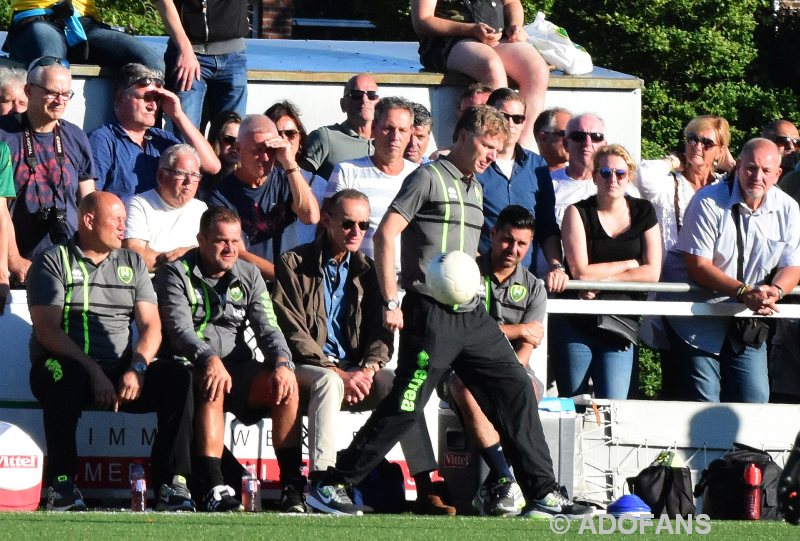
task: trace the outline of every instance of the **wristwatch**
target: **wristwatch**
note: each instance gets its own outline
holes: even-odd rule
[[[147,369],[147,364],[143,362],[137,362],[130,367],[130,369],[134,371],[139,375],[144,375]]]
[[[555,263],[551,264],[551,270],[560,270],[558,271],[566,272],[564,265],[560,262],[556,261]]]
[[[293,361],[289,360],[283,360],[285,361],[280,361],[275,363],[275,369],[279,368],[280,367],[285,367],[294,372],[295,370],[295,364]]]
[[[383,302],[384,307],[391,311],[398,309],[400,306],[400,301],[396,299],[391,299]]]

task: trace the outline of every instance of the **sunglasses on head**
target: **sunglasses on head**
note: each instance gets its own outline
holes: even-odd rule
[[[527,117],[523,114],[509,114],[501,111],[501,114],[505,117],[508,122],[512,122],[517,125],[520,125],[524,123]]]
[[[603,167],[598,170],[598,172],[602,178],[607,180],[611,178],[612,174],[616,175],[616,179],[623,180],[628,176],[628,171],[624,169],[614,169],[607,167]]]
[[[709,138],[701,137],[694,133],[691,133],[686,136],[686,141],[692,143],[696,145],[702,145],[705,151],[718,145],[717,143]]]
[[[295,129],[287,129],[285,130],[278,130],[278,135],[282,137],[284,137],[288,139],[292,139],[298,136],[299,132],[299,130]]]
[[[800,139],[794,138],[788,136],[782,135],[778,135],[773,138],[773,141],[779,146],[786,146],[791,145],[796,148],[800,146]]]
[[[70,69],[70,63],[65,59],[52,56],[43,56],[32,61],[28,68],[28,72],[37,67],[45,67],[54,65],[58,64],[65,68]]]
[[[357,221],[350,219],[346,219],[341,222],[341,226],[343,230],[350,230],[357,225],[361,231],[367,231],[369,228],[369,221]]]
[[[229,145],[233,145],[237,141],[237,137],[230,135],[221,135],[218,140],[221,143]]]
[[[598,143],[604,141],[604,134],[599,132],[574,131],[569,134],[567,138],[575,142],[584,142],[588,136],[592,143]]]
[[[127,88],[135,87],[146,87],[152,84],[157,87],[163,87],[164,83],[164,80],[160,78],[150,77],[143,77],[136,80],[129,84]]]
[[[346,96],[350,97],[353,101],[361,101],[366,94],[369,101],[376,101],[379,97],[378,92],[374,90],[369,90],[367,91],[355,89],[347,90]]]

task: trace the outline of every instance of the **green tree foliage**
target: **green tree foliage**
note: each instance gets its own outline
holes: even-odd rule
[[[755,35],[774,35],[777,22],[768,0],[600,0],[590,3],[579,0],[563,0],[554,3],[550,19],[567,29],[572,39],[588,49],[596,65],[636,75],[645,81],[642,115],[642,147],[644,157],[655,157],[678,146],[682,127],[694,116],[701,114],[720,114],[731,122],[734,152],[749,137],[754,136],[767,121],[782,117],[799,119],[797,98],[787,86],[790,78],[778,79],[764,65],[765,57],[759,53]],[[797,78],[798,60],[794,50],[786,49],[785,56],[792,55],[794,70],[790,73]]]
[[[108,24],[125,28],[128,33],[136,35],[165,35],[165,30],[153,0],[94,0],[101,17],[102,21]],[[7,30],[11,17],[10,0],[0,0],[0,30]]]

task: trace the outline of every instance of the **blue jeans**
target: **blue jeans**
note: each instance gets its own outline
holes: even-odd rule
[[[51,56],[68,59],[72,63],[88,63],[118,69],[127,63],[139,63],[164,72],[164,62],[159,52],[133,36],[114,30],[109,26],[88,17],[80,17],[89,44],[88,57],[84,57],[84,43],[68,48],[63,32],[47,21],[39,20],[20,27],[15,26],[11,28],[6,41],[6,46],[11,58],[28,66],[34,60],[42,56]]]
[[[222,111],[233,110],[243,117],[246,113],[247,87],[246,55],[244,51],[220,55],[196,55],[201,69],[201,80],[193,82],[192,88],[187,91],[176,92],[180,99],[183,110],[195,126],[200,128]],[[173,74],[179,51],[170,42],[164,56],[170,88],[174,90],[176,86]]]
[[[617,344],[611,343],[603,333],[589,333],[570,322],[567,316],[552,316],[549,324],[552,328],[550,348],[551,355],[554,356],[555,374],[559,395],[567,397],[587,393],[589,377],[593,383],[595,398],[628,399],[633,363],[634,344],[620,350]]]
[[[769,398],[769,382],[767,364],[767,349],[766,342],[757,348],[745,345],[739,352],[731,345],[731,340],[727,335],[719,355],[697,349],[679,337],[671,327],[667,324],[667,333],[671,346],[677,374],[677,383],[678,399],[692,401],[766,403]]]

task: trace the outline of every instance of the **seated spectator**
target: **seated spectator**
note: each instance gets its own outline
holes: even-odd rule
[[[471,107],[478,105],[485,105],[494,88],[487,85],[479,83],[472,83],[462,92],[456,105],[456,120],[460,118],[465,111]],[[450,147],[439,147],[436,151],[431,154],[430,159],[434,161],[441,156],[445,156],[450,152]]]
[[[477,258],[485,286],[483,304],[513,346],[519,361],[527,370],[538,399],[543,395],[543,384],[536,379],[528,363],[533,349],[539,346],[544,336],[544,322],[547,296],[543,281],[537,279],[520,264],[533,241],[535,221],[529,211],[519,205],[510,205],[501,212],[491,232],[491,249]],[[479,406],[471,393],[454,372],[448,378],[449,402],[458,412],[464,426],[480,448],[480,454],[490,470],[475,497],[473,505],[480,515],[501,516],[514,516],[519,514],[524,504],[524,498],[503,453],[500,436]]]
[[[204,200],[218,185],[222,179],[231,174],[238,166],[239,159],[236,143],[242,119],[238,113],[228,110],[220,113],[211,121],[207,139],[217,157],[220,161],[221,167],[216,174],[204,174],[199,187],[197,197]]]
[[[518,143],[526,119],[526,104],[521,95],[509,88],[499,88],[492,93],[487,104],[499,110],[509,125],[509,136],[496,158],[484,172],[475,176],[483,188],[483,201],[484,221],[478,251],[483,254],[488,253],[491,243],[491,232],[501,211],[509,205],[520,205],[534,215],[537,222],[536,248],[542,252],[547,265],[540,276],[545,280],[549,291],[562,292],[569,278],[564,270],[559,229],[554,215],[555,197],[546,162],[539,155],[524,149]],[[523,254],[522,264],[525,269],[531,266],[533,248]]]
[[[29,272],[28,300],[33,328],[30,345],[31,369],[30,375],[31,391],[41,403],[47,451],[45,478],[47,485],[47,509],[52,511],[85,510],[87,505],[73,481],[79,469],[75,435],[81,411],[92,408],[133,413],[156,412],[158,425],[152,448],[151,477],[158,499],[157,510],[195,510],[184,476],[191,472],[192,410],[191,374],[181,363],[168,359],[153,360],[161,342],[161,327],[154,290],[142,259],[136,253],[120,248],[125,219],[124,205],[114,194],[94,192],[80,201],[78,234],[70,240],[50,248],[36,259]],[[131,326],[135,321],[139,339],[132,345]]]
[[[0,117],[0,140],[9,145],[17,197],[10,206],[13,227],[8,228],[9,269],[15,281],[24,282],[32,259],[53,245],[67,240],[77,231],[77,207],[79,199],[94,190],[95,170],[87,137],[79,127],[62,119],[69,101],[73,96],[69,63],[62,59],[44,56],[31,64],[25,89],[29,101],[27,111],[20,115],[7,115]],[[33,155],[28,156],[25,148],[33,148]]]
[[[452,3],[441,0],[413,0],[411,6],[412,25],[420,38],[420,61],[426,68],[438,71],[457,71],[493,88],[509,87],[509,77],[518,83],[521,95],[525,98],[530,114],[523,127],[520,145],[529,149],[536,148],[532,129],[533,121],[544,108],[544,101],[549,79],[549,70],[545,61],[530,43],[523,27],[524,19],[523,7],[519,0],[506,0],[499,2]]]
[[[658,282],[661,266],[661,240],[656,216],[651,202],[626,195],[627,184],[635,181],[636,165],[622,145],[612,145],[599,149],[594,155],[594,182],[597,186],[597,195],[568,207],[562,228],[564,247],[570,276],[577,280]],[[558,339],[551,347],[556,359],[556,380],[560,396],[568,397],[588,393],[590,377],[594,386],[594,395],[599,398],[627,399],[633,366],[634,346],[637,340],[638,317],[585,315],[560,318],[553,322],[553,330]],[[626,298],[615,294],[584,291],[579,296],[584,299],[605,298]],[[613,330],[606,329],[609,324],[615,325]]]
[[[566,127],[573,114],[568,110],[560,107],[555,107],[544,111],[534,120],[533,130],[539,153],[547,163],[551,172],[567,166],[569,156],[565,144]]]
[[[308,136],[304,125],[301,120],[299,111],[295,105],[288,101],[274,103],[264,114],[275,123],[279,135],[290,143],[295,158],[300,164],[308,141]],[[282,252],[291,249],[299,245],[310,242],[314,239],[317,228],[316,224],[306,224],[296,219],[284,231],[281,247]],[[327,181],[319,175],[307,171],[301,167],[300,172],[309,185],[317,203],[321,206],[327,187]]]
[[[9,53],[12,60],[28,65],[37,58],[47,56],[67,59],[71,62],[81,64],[95,64],[117,70],[127,63],[141,63],[155,70],[164,71],[164,64],[160,53],[137,38],[101,22],[98,8],[93,0],[77,0],[73,2],[53,2],[49,0],[11,0],[10,10],[13,14],[7,37],[2,50]]]
[[[89,136],[98,176],[97,189],[114,193],[126,201],[135,194],[144,192],[155,188],[159,157],[169,146],[182,142],[171,133],[155,127],[159,109],[181,129],[187,142],[196,149],[201,159],[201,170],[213,174],[220,170],[220,163],[209,143],[192,124],[182,109],[177,96],[163,87],[163,74],[139,64],[127,64],[119,71],[114,83],[113,105],[116,121],[94,129]]]
[[[343,162],[335,167],[328,185],[327,198],[337,192],[346,189],[354,189],[363,193],[369,198],[370,204],[369,228],[366,232],[362,248],[365,255],[374,257],[372,238],[379,224],[406,177],[417,168],[416,164],[403,158],[403,154],[410,138],[413,119],[413,111],[410,103],[401,98],[389,97],[380,100],[375,109],[375,117],[372,130],[375,150],[373,155]],[[396,270],[400,271],[399,242],[397,242],[396,259]]]
[[[371,75],[365,74],[354,75],[347,83],[340,104],[341,109],[346,115],[346,120],[339,124],[321,127],[313,131],[309,135],[302,163],[304,169],[316,173],[328,181],[335,166],[342,161],[354,159],[369,155],[374,151],[371,140],[374,109],[379,97],[377,84]]]
[[[303,403],[307,405],[309,424],[309,472],[323,472],[336,461],[337,414],[342,409],[350,411],[366,411],[374,409],[389,392],[394,378],[393,370],[384,368],[392,356],[393,334],[382,326],[382,300],[373,262],[360,251],[370,211],[367,196],[355,190],[345,188],[327,201],[321,219],[321,233],[315,241],[284,253],[276,267],[275,309],[297,364],[296,372]],[[411,430],[400,440],[412,475],[417,483],[417,513],[454,514],[454,509],[443,504],[440,497],[432,494],[429,473],[437,468],[427,428],[424,424]]]
[[[279,466],[282,491],[281,510],[285,512],[306,512],[302,494],[307,480],[301,476],[301,422],[298,413],[298,393],[291,354],[274,316],[273,305],[261,275],[255,266],[237,258],[241,242],[241,227],[238,215],[229,209],[215,208],[203,213],[197,238],[199,246],[185,254],[181,259],[162,266],[156,274],[155,281],[164,328],[165,343],[160,354],[162,358],[183,358],[192,363],[195,374],[195,419],[197,456],[205,495],[204,504],[207,511],[237,511],[241,504],[231,487],[224,485],[221,464],[224,442],[224,411],[230,411],[244,424],[252,425],[268,415],[272,418],[272,440]],[[245,328],[249,325],[265,360],[258,362],[245,338]]]
[[[194,198],[200,178],[198,154],[190,145],[179,144],[169,148],[161,155],[157,177],[157,188],[134,196],[127,204],[127,216],[124,247],[136,252],[142,256],[149,271],[153,272],[157,267],[180,258],[189,250],[197,245],[197,234],[201,216],[208,206],[203,202]]]
[[[404,158],[418,165],[427,163],[431,160],[426,156],[432,128],[432,116],[430,112],[424,105],[417,103],[411,103],[414,114],[413,122],[410,139],[404,153]]]
[[[781,167],[783,176],[794,170],[800,163],[800,135],[797,128],[792,122],[782,119],[778,119],[768,124],[762,131],[761,136],[775,142],[782,154]]]
[[[26,72],[20,68],[8,67],[0,67],[0,115],[12,113],[23,113],[27,108],[28,99],[25,93],[24,88],[26,81]]]
[[[267,282],[274,280],[274,263],[282,253],[281,242],[285,228],[297,219],[306,224],[313,224],[319,221],[319,206],[309,185],[300,171],[291,143],[280,136],[274,123],[264,115],[249,115],[242,121],[236,145],[240,161],[239,167],[220,184],[207,198],[208,206],[221,206],[237,211],[241,219],[244,244],[240,250],[239,257],[257,266]]]
[[[748,141],[743,147],[735,174],[727,181],[708,186],[697,193],[686,210],[684,224],[677,242],[667,256],[664,266],[665,280],[696,283],[709,292],[684,297],[711,302],[741,302],[756,315],[770,315],[778,309],[776,305],[797,284],[800,277],[800,211],[796,202],[779,189],[773,188],[780,175],[781,153],[777,146],[767,139],[758,138]],[[769,396],[767,364],[766,323],[756,319],[721,317],[694,318],[671,316],[665,318],[669,340],[679,366],[679,400],[767,403]]]

